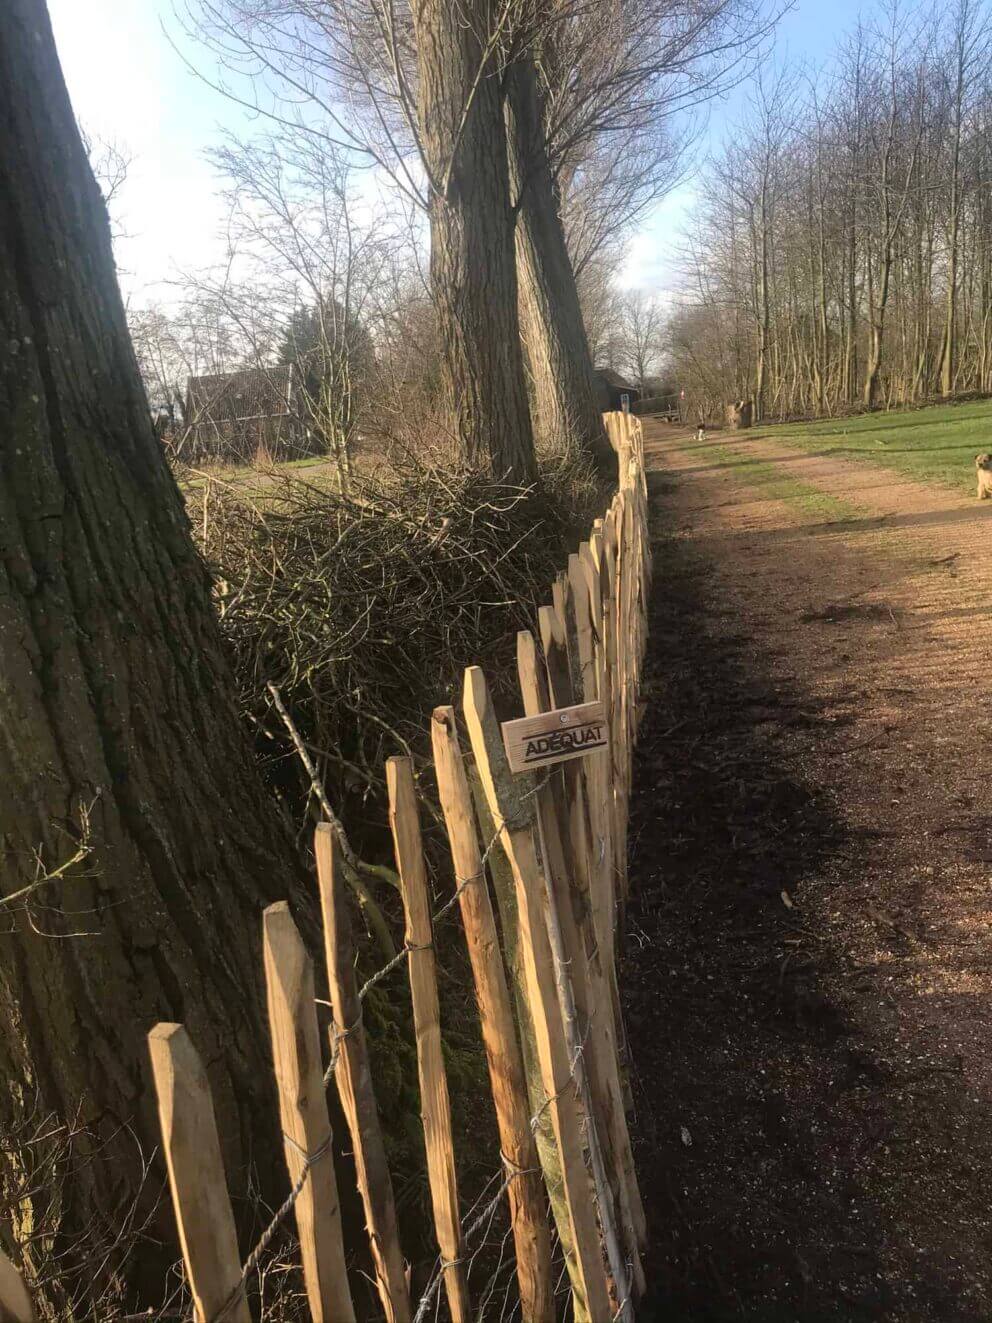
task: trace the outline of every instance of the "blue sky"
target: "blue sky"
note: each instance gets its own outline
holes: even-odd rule
[[[189,72],[168,37],[209,75],[209,56],[188,44],[173,11],[172,0],[48,0],[63,69],[76,113],[91,136],[115,141],[128,148],[133,159],[117,213],[126,235],[116,246],[124,294],[137,302],[169,297],[168,282],[182,271],[209,264],[223,253],[224,213],[216,197],[216,181],[203,153],[227,129],[248,135],[254,127],[246,113]],[[624,285],[671,289],[681,228],[694,198],[691,178],[658,205],[632,243],[629,258],[619,278]],[[776,42],[776,60],[820,66],[828,56],[836,38],[853,26],[865,5],[859,0],[800,0],[781,22]],[[740,112],[743,94],[739,91],[711,108],[702,149],[718,144]]]
[[[660,201],[632,241],[619,281],[624,287],[649,288],[668,295],[677,286],[682,232],[696,198],[692,174]],[[869,15],[874,8],[869,0],[797,0],[779,22],[770,58],[776,66],[801,65],[814,74],[828,62],[836,42],[854,28],[862,14]],[[695,160],[698,166],[729,137],[746,108],[749,88],[744,84],[710,105]]]

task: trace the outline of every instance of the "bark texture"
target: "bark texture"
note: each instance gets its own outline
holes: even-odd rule
[[[513,227],[501,94],[495,61],[487,49],[489,6],[482,0],[456,5],[449,0],[416,0],[413,5],[418,67],[418,114],[421,145],[431,176],[431,282],[438,318],[446,383],[461,449],[471,464],[489,468],[495,476],[529,483],[536,468],[519,330]]]
[[[523,58],[507,70],[506,114],[511,191],[517,210],[516,243],[521,319],[533,381],[536,425],[540,434],[559,446],[584,450],[606,471],[616,474],[616,458],[607,438],[595,392],[593,367],[573,270],[560,213],[560,201],[547,151],[540,94],[534,62]]]
[[[278,1161],[261,983],[260,911],[267,902],[295,894],[302,880],[288,832],[258,776],[239,718],[203,566],[192,544],[181,498],[154,435],[126,328],[112,260],[108,222],[68,101],[43,0],[6,0],[0,18],[0,894],[9,898],[74,855],[87,812],[92,836],[88,857],[20,900],[0,904],[0,1123],[9,1138],[64,1124],[81,1131],[69,1151],[59,1141],[27,1149],[1,1145],[4,1213],[31,1243],[25,1256],[38,1266],[57,1251],[63,1292],[98,1295],[112,1275],[117,1253],[101,1254],[138,1198],[140,1216],[161,1187],[155,1168],[141,1190],[139,1150],[149,1158],[159,1140],[144,1035],[157,1020],[183,1021],[209,1070],[233,1194],[244,1194],[246,1164]],[[129,1244],[131,1282],[140,1298],[160,1299],[159,1261],[175,1259],[174,1242],[152,1250]]]

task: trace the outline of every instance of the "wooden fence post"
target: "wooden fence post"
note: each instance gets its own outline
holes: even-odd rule
[[[593,1192],[584,1163],[580,1111],[563,1031],[553,965],[544,916],[543,885],[533,838],[534,802],[525,793],[533,789],[532,777],[511,777],[484,676],[477,666],[465,672],[464,704],[466,720],[480,778],[513,872],[518,901],[520,937],[536,1041],[544,1087],[561,1158],[563,1188],[572,1224],[575,1257],[572,1284],[576,1318],[598,1322],[612,1317],[597,1224]]]
[[[415,1032],[425,1146],[436,1231],[441,1253],[445,1285],[453,1323],[470,1323],[471,1309],[465,1273],[449,1097],[443,1060],[435,957],[426,872],[411,761],[404,757],[390,757],[386,763],[390,821],[406,919],[406,941]]]
[[[614,788],[614,840],[621,897],[625,902],[629,892],[628,865],[628,825],[629,803],[628,773],[620,719],[620,647],[617,594],[618,576],[615,510],[612,505],[603,524],[601,568],[605,577],[604,626],[606,633],[606,658],[611,687],[610,717],[612,745],[612,768]]]
[[[607,605],[607,590],[604,580],[604,567],[602,563],[602,538],[599,532],[594,531],[589,540],[580,547],[580,560],[584,569],[589,596],[589,607],[592,636],[596,695],[603,704],[609,721],[613,706],[612,677],[608,664],[607,645],[608,625],[606,609]],[[604,759],[603,773],[606,809],[609,820],[609,851],[612,893],[616,894],[618,877],[613,830],[615,816],[612,771],[612,746],[610,756]]]
[[[617,669],[615,688],[616,719],[620,744],[620,755],[624,762],[626,783],[628,781],[627,698],[630,646],[629,620],[626,605],[629,572],[628,555],[624,525],[624,493],[620,490],[613,499],[612,512],[614,516],[615,560],[616,568],[614,586],[616,601],[617,629]]]
[[[571,760],[561,766],[569,844],[569,856],[572,867],[571,883],[575,916],[584,934],[587,954],[591,957],[597,947],[597,937],[593,921],[593,837],[585,780],[585,771],[581,760]],[[569,663],[564,613],[554,606],[544,606],[539,609],[539,621],[546,664],[550,703],[554,707],[567,707],[576,702],[572,671]]]
[[[589,587],[594,638],[598,695],[605,707],[611,738],[610,753],[605,767],[606,802],[609,824],[611,874],[618,929],[622,932],[622,916],[627,893],[626,874],[626,844],[618,814],[618,780],[616,764],[617,749],[614,743],[615,677],[616,667],[612,571],[607,561],[603,531],[601,527],[594,531],[588,543],[583,545],[581,552]]]
[[[472,768],[466,766],[472,798],[483,839],[490,843],[487,862],[500,926],[501,947],[509,980],[516,1016],[530,1111],[530,1122],[538,1154],[544,1188],[552,1214],[559,1244],[570,1278],[575,1274],[575,1251],[571,1217],[562,1182],[560,1150],[548,1108],[532,1015],[521,937],[516,884],[512,868],[501,844],[488,799],[473,760]]]
[[[29,1295],[20,1274],[4,1253],[0,1250],[0,1323],[34,1323],[35,1316]]]
[[[315,830],[314,846],[324,928],[326,958],[334,1019],[331,1034],[331,1051],[340,1053],[334,1077],[352,1141],[358,1183],[363,1204],[380,1297],[387,1323],[411,1323],[411,1304],[399,1239],[392,1185],[387,1163],[361,1019],[361,1007],[354,974],[354,953],[343,878],[343,863],[336,834],[329,823],[320,823]]]
[[[507,1192],[515,1245],[522,1318],[531,1323],[554,1323],[554,1309],[550,1241],[535,1140],[531,1130],[523,1061],[515,1029],[508,987],[473,814],[472,799],[458,741],[454,709],[440,706],[432,714],[431,733],[438,792],[450,844],[461,913],[472,969],[503,1157],[510,1180]]]
[[[609,752],[602,750],[582,760],[591,829],[592,853],[590,864],[590,886],[593,920],[604,967],[611,984],[615,984],[615,952],[614,929],[615,890],[609,798]],[[576,692],[576,701],[589,702],[598,698],[598,690],[588,581],[581,554],[569,556],[569,580],[566,603],[574,622],[579,662],[580,686]]]
[[[601,1216],[613,1275],[621,1296],[629,1293],[626,1265],[612,1220],[602,1214],[608,1199],[617,1212],[635,1289],[640,1296],[645,1285],[640,1258],[640,1234],[644,1221],[624,1109],[610,1000],[605,994],[599,970],[590,967],[581,931],[574,914],[569,874],[576,866],[563,847],[559,807],[553,782],[538,788],[537,805],[546,877],[552,893],[549,903],[549,930],[552,948],[559,966],[559,986],[570,981],[564,996],[574,998],[572,1013],[564,1005],[566,1026],[579,1015],[569,1050],[574,1059],[583,1040],[588,1048],[581,1053],[587,1110],[590,1117],[590,1150],[597,1179]],[[518,672],[526,716],[537,715],[551,707],[533,636],[528,630],[518,632]],[[560,922],[557,943],[555,930]]]
[[[211,1094],[203,1065],[183,1025],[161,1022],[148,1033],[148,1044],[157,1096],[161,1131],[180,1240],[198,1323],[212,1323],[226,1306],[225,1323],[251,1323],[251,1314],[241,1286],[241,1270],[234,1219],[228,1193]]]
[[[286,901],[270,905],[263,913],[263,936],[268,1010],[286,1163],[292,1187],[300,1180],[308,1155],[312,1161],[294,1207],[310,1311],[314,1323],[354,1323],[355,1316],[347,1276],[330,1125],[326,1101],[315,1000],[313,968]]]

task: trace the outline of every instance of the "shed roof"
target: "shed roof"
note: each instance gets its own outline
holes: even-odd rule
[[[633,385],[622,377],[621,375],[611,368],[596,368],[594,372],[609,386],[616,389],[629,391],[635,389]]]
[[[229,373],[190,377],[187,382],[187,406],[190,418],[206,417],[214,421],[243,421],[263,417],[287,416],[291,411],[292,365],[277,365],[269,367],[248,369]]]

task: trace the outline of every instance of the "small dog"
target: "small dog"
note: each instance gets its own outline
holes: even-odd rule
[[[697,428],[695,438],[697,442],[704,442],[706,439],[706,429],[704,423],[700,422]]]
[[[984,453],[976,456],[975,464],[977,473],[977,500],[992,499],[992,454]]]

